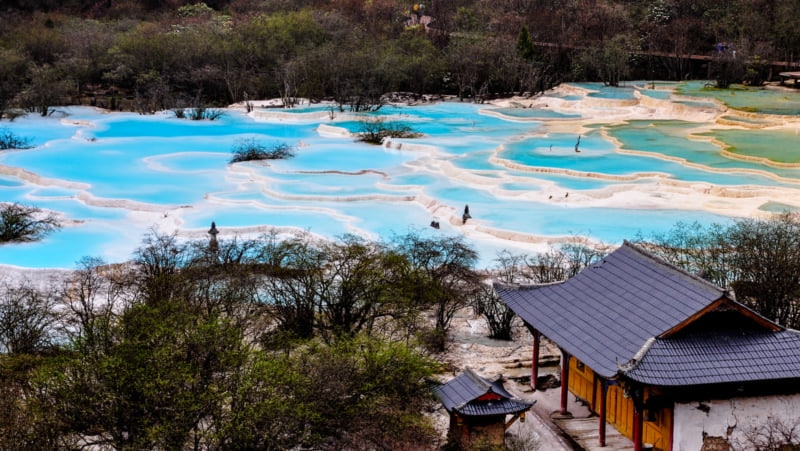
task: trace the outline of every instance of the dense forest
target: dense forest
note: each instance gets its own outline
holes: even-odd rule
[[[445,445],[427,413],[437,409],[429,390],[435,374],[460,370],[440,363],[455,313],[470,307],[491,320],[493,334],[509,340],[513,313],[495,297],[484,273],[474,270],[478,255],[460,236],[427,238],[414,233],[393,237],[389,242],[373,242],[351,236],[324,242],[307,235],[285,240],[272,233],[250,239],[180,241],[176,236],[153,233],[146,236],[129,263],[113,265],[87,256],[74,271],[52,280],[0,279],[0,449],[265,449],[432,449]],[[504,256],[506,282],[521,276],[541,282],[559,280],[572,275],[601,254],[577,242],[545,256]]]
[[[186,1],[5,0],[0,23],[0,110],[10,117],[21,112],[48,114],[53,106],[78,103],[145,113],[172,108],[223,106],[246,100],[281,97],[290,105],[293,98],[331,99],[350,109],[373,108],[385,93],[448,94],[475,101],[511,94],[532,95],[565,80],[598,80],[614,85],[629,79],[715,79],[720,86],[741,82],[758,85],[774,77],[774,69],[784,69],[800,59],[800,0],[740,0],[729,2],[670,0],[643,2],[624,0],[435,0],[414,6],[413,1],[383,0],[222,0],[197,3]]]
[[[437,407],[429,392],[437,374],[464,370],[446,365],[454,315],[467,308],[484,318],[492,337],[511,340],[515,315],[497,298],[488,280],[510,283],[552,283],[570,278],[608,252],[577,239],[539,255],[499,254],[491,274],[474,269],[478,255],[460,236],[427,238],[411,232],[381,243],[350,236],[323,242],[306,235],[284,240],[273,233],[250,239],[180,241],[176,236],[153,233],[145,236],[129,263],[112,265],[88,256],[73,271],[53,279],[0,278],[0,449],[279,449],[435,449],[446,446],[429,416]],[[766,220],[740,220],[731,225],[678,224],[671,231],[637,241],[667,261],[735,291],[737,299],[774,321],[794,328],[800,324],[800,216],[785,214]]]

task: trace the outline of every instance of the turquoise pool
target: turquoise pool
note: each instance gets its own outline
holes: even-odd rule
[[[579,84],[589,94],[580,94],[566,86],[534,99],[519,100],[526,106],[442,102],[410,106],[386,106],[371,114],[329,113],[330,106],[316,105],[294,110],[259,108],[252,115],[233,107],[215,121],[182,121],[167,111],[151,116],[105,112],[83,107],[64,108],[52,117],[26,116],[0,126],[32,140],[33,149],[0,152],[0,201],[25,203],[53,211],[61,217],[65,227],[38,243],[0,245],[0,264],[39,268],[72,268],[81,257],[90,256],[113,262],[128,260],[146,233],[156,230],[189,239],[205,239],[209,223],[215,220],[223,239],[275,230],[284,233],[308,233],[330,238],[350,233],[381,240],[413,230],[428,234],[462,234],[481,254],[481,265],[489,266],[500,250],[529,253],[578,234],[608,244],[664,230],[679,221],[724,222],[768,212],[800,209],[800,168],[773,165],[767,160],[790,157],[770,152],[769,141],[785,149],[797,144],[796,126],[782,114],[779,122],[765,116],[747,120],[759,130],[724,125],[724,113],[700,120],[628,104],[646,84],[642,82],[615,89],[597,84]],[[289,144],[297,150],[293,159],[229,164],[232,149],[243,140]],[[414,139],[396,139],[375,147],[354,139],[363,121],[376,119],[404,124],[423,135]],[[672,103],[671,90],[702,97],[695,84],[658,83],[657,98]],[[581,104],[584,95],[612,101],[611,106],[586,107]],[[759,159],[733,159],[722,153],[723,146]],[[800,102],[800,96],[780,92],[775,104]],[[461,212],[467,203],[474,219],[462,225]],[[438,231],[427,226],[434,219],[443,225]],[[626,104],[612,105],[621,98]]]

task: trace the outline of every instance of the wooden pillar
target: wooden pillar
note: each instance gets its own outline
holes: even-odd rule
[[[639,388],[632,390],[632,394],[634,408],[633,421],[633,437],[634,451],[642,451],[643,449],[643,394]]]
[[[531,380],[530,385],[533,390],[537,390],[538,386],[539,361],[540,335],[539,331],[535,329],[531,328],[531,330],[533,337],[533,349],[532,353],[531,376]]]
[[[642,443],[642,432],[643,428],[642,421],[642,415],[640,411],[634,408],[633,429],[633,437],[634,451],[642,451],[643,448]]]
[[[604,447],[606,446],[606,435],[607,413],[607,396],[608,384],[606,378],[600,378],[600,396],[598,414],[599,412],[599,446]]]
[[[569,415],[568,408],[568,397],[569,389],[568,391],[569,379],[569,368],[570,354],[562,349],[561,351],[562,355],[561,376],[561,404],[560,415]]]

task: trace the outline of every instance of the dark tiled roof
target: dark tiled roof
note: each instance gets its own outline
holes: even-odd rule
[[[501,380],[491,381],[480,376],[467,366],[463,373],[444,384],[434,389],[434,393],[441,401],[448,412],[455,411],[463,415],[472,416],[509,414],[522,412],[527,410],[534,404],[516,399],[504,388]],[[477,401],[477,398],[488,393],[499,395],[502,399],[491,401]]]
[[[630,244],[626,243],[599,262],[563,283],[531,287],[495,287],[498,294],[523,320],[604,377],[611,378],[617,374],[618,364],[628,362],[651,337],[655,337],[676,326],[694,314],[726,295],[723,289],[665,263]]]
[[[626,366],[624,374],[630,378],[648,384],[668,386],[699,385],[717,383],[742,382],[800,378],[800,333],[792,330],[776,331],[729,331],[694,334],[671,338],[653,340],[639,361]]]
[[[480,402],[476,401],[468,403],[462,407],[455,409],[460,415],[467,416],[480,416],[503,415],[520,413],[529,410],[535,402],[528,402],[517,399],[506,399],[498,401],[486,401]]]

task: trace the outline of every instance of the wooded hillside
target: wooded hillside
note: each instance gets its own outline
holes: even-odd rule
[[[0,29],[0,110],[13,115],[12,107],[47,115],[52,106],[81,103],[145,113],[172,108],[221,106],[250,99],[300,97],[335,100],[345,107],[380,104],[382,94],[397,91],[421,94],[451,94],[477,101],[496,96],[533,93],[567,80],[599,80],[613,85],[628,79],[660,79],[713,78],[722,86],[740,81],[759,85],[774,75],[776,63],[800,60],[800,0],[742,0],[731,2],[664,0],[650,2],[571,0],[481,0],[431,1],[414,8],[414,2],[392,0],[220,1],[90,1],[18,0],[5,3]]]

